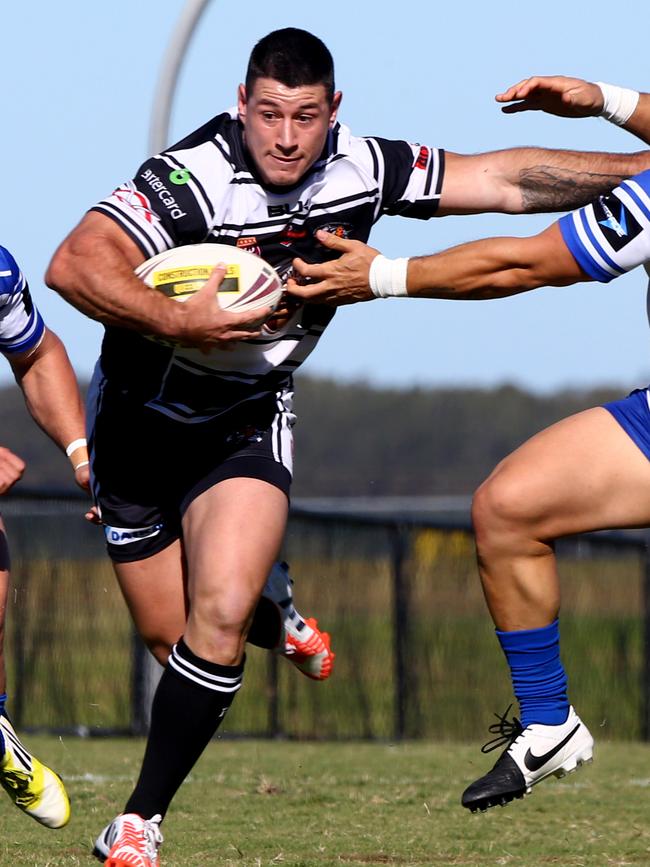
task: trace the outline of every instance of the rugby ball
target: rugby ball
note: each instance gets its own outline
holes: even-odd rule
[[[177,301],[186,301],[204,285],[216,265],[223,262],[226,266],[226,275],[217,293],[220,307],[233,312],[250,312],[263,307],[277,307],[283,292],[283,285],[274,268],[258,256],[230,245],[204,243],[177,247],[159,254],[142,263],[134,273],[149,286]]]

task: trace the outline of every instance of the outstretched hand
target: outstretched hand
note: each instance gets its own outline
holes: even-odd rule
[[[304,280],[313,281],[305,284],[300,283],[294,278],[290,278],[287,283],[287,293],[308,302],[332,304],[336,306],[371,300],[375,297],[369,288],[369,271],[372,260],[378,255],[379,251],[359,241],[341,238],[331,233],[320,230],[316,233],[316,238],[323,246],[342,254],[339,259],[320,264],[309,264],[300,259],[295,259],[293,265],[295,272]]]
[[[561,76],[535,76],[523,80],[495,97],[497,102],[510,103],[502,107],[503,113],[512,114],[525,111],[543,111],[557,116],[575,118],[599,115],[603,107],[603,95],[598,85],[576,78]]]

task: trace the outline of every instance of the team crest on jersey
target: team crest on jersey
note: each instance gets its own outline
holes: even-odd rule
[[[345,239],[349,238],[354,228],[351,223],[329,223],[318,227],[317,230],[325,231],[336,236],[337,237]]]
[[[616,251],[620,250],[642,232],[642,228],[630,210],[626,208],[622,201],[612,193],[606,196],[601,196],[594,205],[594,215],[609,245]]]
[[[133,181],[127,181],[113,191],[113,195],[123,203],[137,212],[147,220],[147,222],[152,223],[161,219],[153,212],[149,199],[137,189]]]

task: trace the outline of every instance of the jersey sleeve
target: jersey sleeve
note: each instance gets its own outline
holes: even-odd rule
[[[606,196],[602,196],[585,207],[564,216],[558,222],[565,242],[580,267],[597,282],[609,282],[616,277],[650,261],[650,169],[624,182]]]
[[[378,138],[368,138],[367,142],[373,156],[374,172],[380,186],[382,197],[380,214],[397,215],[419,219],[428,219],[434,216],[438,209],[444,172],[444,153],[442,149],[400,141],[394,141]]]
[[[134,178],[118,186],[112,194],[91,209],[107,216],[116,222],[136,244],[147,259],[172,247],[203,241],[209,230],[208,215],[198,199],[197,181],[187,167],[169,153],[163,153],[147,160],[138,170]]]
[[[27,283],[14,258],[5,248],[0,247],[0,352],[7,356],[30,351],[38,345],[43,336],[45,328],[41,315],[33,304]]]

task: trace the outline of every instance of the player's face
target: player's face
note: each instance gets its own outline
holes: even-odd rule
[[[326,141],[328,130],[334,124],[342,93],[337,92],[330,104],[324,84],[308,85],[291,88],[272,78],[259,78],[255,82],[251,93],[247,93],[244,85],[240,85],[238,96],[238,112],[243,125],[246,145],[264,182],[271,185],[289,186],[297,183],[320,156]]]

